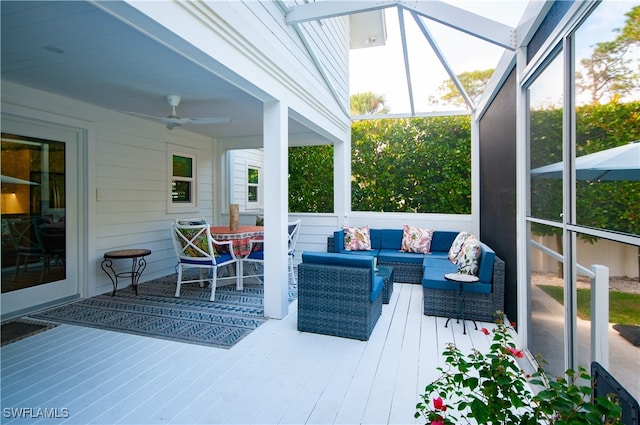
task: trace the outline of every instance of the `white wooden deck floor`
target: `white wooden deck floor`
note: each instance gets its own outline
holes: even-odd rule
[[[369,341],[365,342],[296,331],[296,303],[292,304],[290,313],[284,320],[270,320],[229,350],[204,347],[68,325],[64,325],[0,348],[2,424],[214,424],[404,424],[421,423],[413,418],[419,394],[427,383],[436,377],[436,367],[442,364],[441,354],[446,342],[454,342],[463,350],[475,347],[482,350],[488,347],[491,338],[472,328],[463,336],[461,323],[444,329],[445,319],[422,315],[422,287],[418,285],[396,283],[391,303],[383,306],[383,312]],[[41,408],[60,417],[48,419],[38,417]],[[477,323],[488,328],[493,325]]]

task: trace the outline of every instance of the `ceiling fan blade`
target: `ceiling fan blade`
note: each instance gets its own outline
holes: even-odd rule
[[[226,117],[209,117],[207,118],[182,118],[183,120],[187,120],[188,123],[195,124],[213,124],[226,123],[230,122],[230,118]]]
[[[165,117],[152,115],[136,112],[120,110],[116,110],[119,112],[151,119],[157,120],[166,123],[170,123],[175,125],[194,124],[213,124],[226,123],[230,122],[230,118],[226,117],[215,117],[193,118],[173,116]]]

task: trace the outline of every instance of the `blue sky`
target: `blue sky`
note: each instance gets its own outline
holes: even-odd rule
[[[351,93],[370,91],[384,95],[391,108],[391,113],[406,113],[410,112],[407,86],[399,32],[397,8],[387,8],[385,14],[388,37],[386,46],[352,50],[350,62],[351,72]],[[437,87],[449,78],[444,68],[440,63],[414,21],[410,14],[405,14],[405,22],[407,33],[410,69],[414,93],[416,112],[425,112],[435,110],[451,110],[451,106],[441,107],[434,107],[427,98],[437,94]],[[504,50],[491,44],[461,33],[429,20],[423,19],[456,75],[466,71],[495,68]],[[624,13],[631,9],[637,3],[630,0],[610,0],[603,3],[586,22],[579,32],[577,43],[577,58],[590,55],[593,45],[598,42],[612,39],[617,35],[611,31],[624,25]],[[516,26],[526,7],[526,2],[521,0],[509,1],[476,0],[460,2],[449,1],[449,3],[511,26]],[[633,54],[637,55],[637,49]]]

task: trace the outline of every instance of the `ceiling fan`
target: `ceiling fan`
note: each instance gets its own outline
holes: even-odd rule
[[[120,112],[158,120],[166,123],[168,129],[171,130],[176,127],[186,124],[213,124],[226,123],[230,122],[230,118],[226,117],[209,117],[197,118],[181,117],[176,114],[176,107],[180,104],[181,98],[177,95],[167,95],[166,99],[172,109],[171,114],[166,117],[151,115],[136,112],[122,111]]]

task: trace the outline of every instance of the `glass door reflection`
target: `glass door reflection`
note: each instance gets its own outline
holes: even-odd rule
[[[66,279],[66,237],[65,154],[65,143],[25,137],[2,133],[1,145],[2,195],[1,211],[2,215],[2,293]]]

